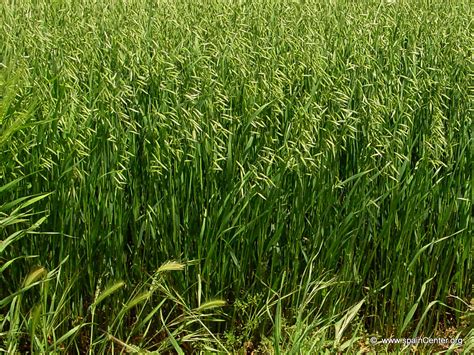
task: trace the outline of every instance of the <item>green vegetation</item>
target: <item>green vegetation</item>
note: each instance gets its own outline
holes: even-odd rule
[[[471,1],[227,0],[3,0],[0,9],[0,351],[44,353],[197,352],[328,353],[349,351],[474,350],[473,312],[472,143],[473,84],[472,7]],[[424,336],[463,338],[463,346],[369,344],[371,335],[379,338]]]

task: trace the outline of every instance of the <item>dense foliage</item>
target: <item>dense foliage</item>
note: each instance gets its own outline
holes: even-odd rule
[[[229,352],[243,347],[278,353],[365,347],[369,334],[382,337],[428,335],[454,328],[454,336],[467,338],[473,298],[472,158],[472,4],[468,1],[333,1],[121,0],[105,1],[83,0],[3,0],[0,5],[0,268],[0,348],[10,351],[50,352],[168,350],[191,352],[206,348]]]

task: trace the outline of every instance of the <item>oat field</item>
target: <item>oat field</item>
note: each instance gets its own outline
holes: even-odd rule
[[[469,0],[360,0],[234,0],[2,0],[0,10],[0,351],[8,353],[50,353],[79,354],[132,353],[191,354],[196,353],[285,354],[433,351],[474,352],[473,237],[473,149],[472,122],[474,97],[473,6]],[[382,338],[440,337],[462,340],[462,344],[384,344]]]

